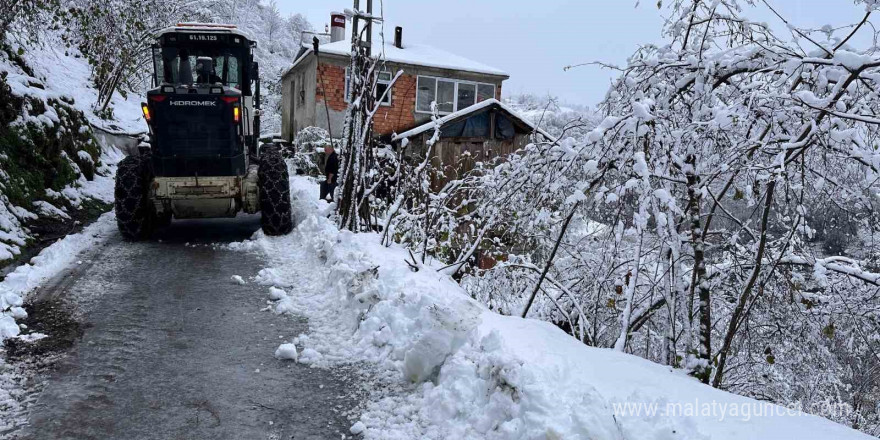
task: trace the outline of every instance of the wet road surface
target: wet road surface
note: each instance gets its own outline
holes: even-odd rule
[[[127,243],[114,236],[105,245],[83,256],[82,264],[38,294],[40,300],[60,300],[74,309],[84,336],[56,362],[29,414],[27,426],[11,438],[33,439],[342,439],[352,424],[347,417],[357,403],[343,372],[311,368],[272,357],[277,346],[308,330],[305,321],[262,310],[266,307],[266,287],[249,282],[242,286],[230,280],[233,274],[249,279],[263,266],[258,255],[226,250],[213,244],[244,240],[259,228],[259,217],[243,217],[233,220],[179,221],[147,243]]]

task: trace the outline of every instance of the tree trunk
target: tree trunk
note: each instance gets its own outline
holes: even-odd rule
[[[699,187],[700,179],[695,173],[696,159],[695,155],[690,155],[685,162],[691,167],[687,174],[687,188],[689,203],[691,238],[694,256],[694,266],[691,287],[692,297],[697,296],[699,321],[698,332],[698,343],[696,357],[697,364],[691,374],[705,384],[709,383],[712,369],[711,360],[711,293],[707,284],[706,276],[705,245],[701,220],[702,194]]]

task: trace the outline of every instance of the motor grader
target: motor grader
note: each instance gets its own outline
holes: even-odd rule
[[[149,141],[119,163],[115,186],[115,207],[118,226],[123,237],[130,240],[148,239],[156,227],[166,226],[176,219],[234,217],[241,211],[251,214],[260,213],[262,230],[268,235],[281,235],[290,232],[292,225],[288,170],[280,152],[271,145],[262,146],[259,142],[260,122],[260,87],[258,67],[252,56],[257,43],[234,26],[228,25],[184,23],[159,31],[152,49],[154,67],[153,88],[147,92],[142,111],[149,127]]]

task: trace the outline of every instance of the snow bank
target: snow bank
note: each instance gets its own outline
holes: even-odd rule
[[[293,360],[296,361],[298,357],[297,349],[295,344],[290,343],[286,343],[280,345],[275,352],[275,357],[279,359]]]
[[[116,231],[115,216],[113,212],[104,214],[89,226],[79,233],[69,235],[44,249],[28,263],[20,266],[6,276],[0,284],[0,344],[6,338],[18,336],[20,330],[14,319],[28,316],[22,307],[25,295],[76,262],[77,257],[80,252],[101,242]]]
[[[272,265],[258,273],[257,281],[270,287],[277,313],[298,313],[310,319],[310,336],[297,338],[300,361],[321,366],[368,361],[409,392],[378,398],[369,403],[354,429],[368,439],[653,439],[854,439],[870,437],[820,418],[806,415],[709,388],[672,369],[630,355],[587,347],[546,322],[497,315],[468,297],[454,281],[427,266],[414,273],[404,261],[410,255],[401,247],[382,248],[378,235],[339,231],[324,215],[328,204],[317,200],[317,184],[307,178],[295,177],[291,183],[298,228],[288,237],[266,237],[259,232],[252,241],[232,245],[233,249],[263,251]]]
[[[112,145],[101,145],[101,165],[90,181],[80,172],[77,179],[58,192],[47,188],[46,193],[53,201],[38,200],[33,202],[37,212],[33,213],[17,206],[12,205],[3,193],[2,181],[0,181],[0,262],[13,258],[21,253],[21,248],[27,244],[27,240],[32,238],[28,229],[25,225],[25,221],[36,220],[38,216],[67,220],[71,219],[70,215],[62,209],[65,205],[61,202],[64,198],[73,208],[78,208],[84,199],[92,199],[101,201],[105,203],[114,203],[114,188],[116,164],[123,158],[122,152]],[[76,164],[70,161],[71,166],[78,171]],[[0,310],[4,309],[3,301],[0,301]]]

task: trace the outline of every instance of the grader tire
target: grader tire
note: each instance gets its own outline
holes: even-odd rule
[[[173,214],[169,211],[162,214],[157,214],[155,218],[154,228],[165,228],[169,227],[172,223],[173,218]]]
[[[258,174],[258,182],[261,216],[261,223],[262,229],[266,235],[274,236],[287,234],[291,231],[293,226],[291,208],[289,177],[287,166],[280,153],[276,148],[266,148],[261,156]]]
[[[127,156],[118,165],[115,184],[115,209],[118,229],[125,240],[136,241],[148,239],[153,232],[155,216],[154,209],[149,199],[149,186],[152,179],[149,167],[149,156]]]

